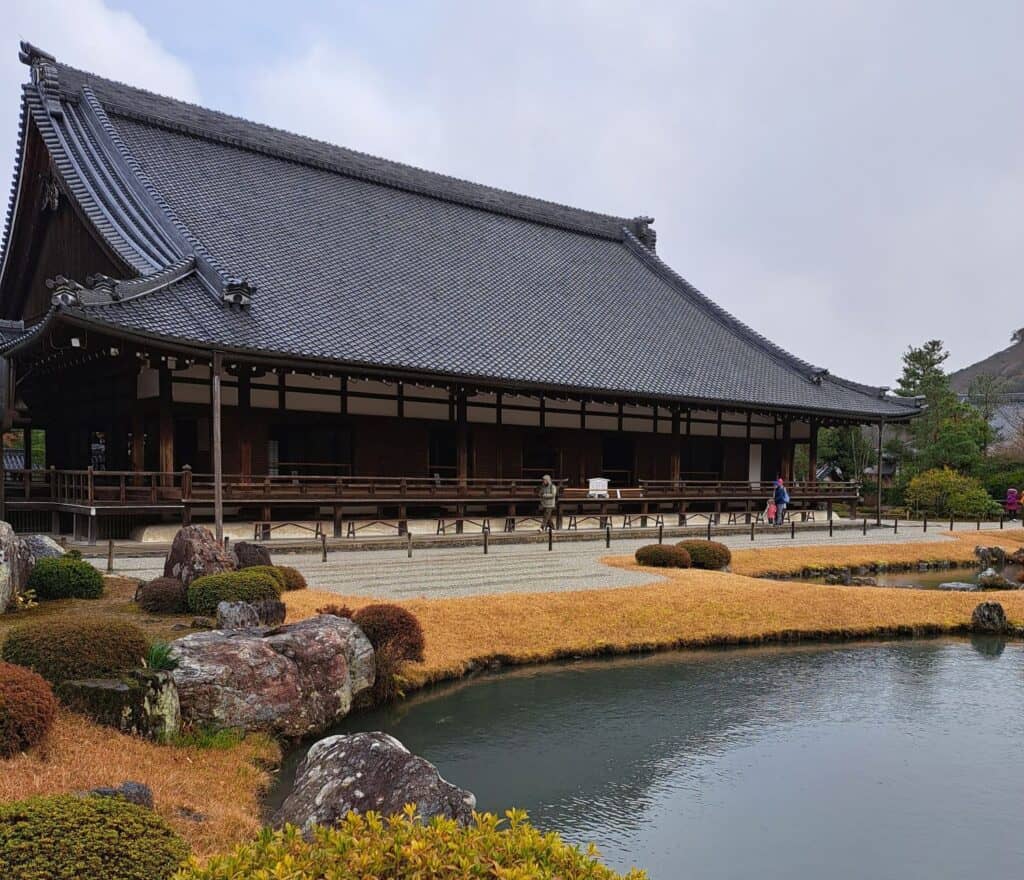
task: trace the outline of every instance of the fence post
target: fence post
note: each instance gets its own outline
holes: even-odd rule
[[[90,465],[87,470],[87,499],[90,505],[94,502],[95,498],[94,489],[94,470],[92,465]]]
[[[553,528],[549,525],[547,530],[548,534],[548,549],[550,552],[553,548]]]
[[[412,536],[411,532],[407,531],[406,533],[407,541],[407,555],[411,560],[413,553]]]
[[[976,531],[980,531],[981,526],[981,522],[980,517],[977,521]]]
[[[828,530],[830,539],[832,536],[833,538],[833,521],[831,517],[829,517],[829,528]]]
[[[611,525],[606,523],[606,548],[610,548],[611,534]]]
[[[923,530],[926,534],[928,527],[928,519],[927,514],[924,514],[923,523]]]
[[[192,467],[187,464],[183,466],[182,473],[182,500],[187,501],[191,498],[192,484]]]
[[[864,536],[866,536],[867,532],[867,520],[866,517],[863,521],[862,534]]]
[[[661,544],[663,543],[663,525],[659,523],[658,530],[658,543]]]
[[[750,524],[750,539],[752,543],[755,539],[755,524],[753,519]]]
[[[894,517],[894,534],[898,534],[898,517]]]
[[[791,539],[795,539],[795,520],[791,519],[790,521],[791,529]]]
[[[483,530],[483,552],[486,556],[488,553],[488,541],[489,529],[485,527]]]
[[[1002,513],[1000,516],[999,523],[999,527],[1001,531],[1004,527],[1004,516]]]
[[[707,540],[711,542],[712,536],[712,519],[710,513],[707,522]]]
[[[113,539],[108,539],[107,566],[107,573],[113,573],[114,569],[113,559],[114,561],[114,543]]]
[[[324,563],[327,561],[326,534],[324,532],[321,536],[321,550],[322,548],[321,562]]]
[[[954,531],[954,520],[952,517],[950,520],[950,532]]]

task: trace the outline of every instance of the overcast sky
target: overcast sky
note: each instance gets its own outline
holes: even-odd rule
[[[20,86],[28,71],[17,62],[17,39],[28,39],[68,63],[154,90],[387,157],[539,197],[624,216],[654,215],[660,253],[676,270],[735,315],[806,360],[860,381],[893,384],[905,346],[935,337],[945,340],[958,368],[1008,345],[1011,331],[1024,324],[1021,274],[1024,234],[1024,1],[740,2],[522,2],[239,2],[75,0],[0,0],[0,159],[12,166]]]

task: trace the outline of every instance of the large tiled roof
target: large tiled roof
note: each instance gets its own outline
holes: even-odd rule
[[[532,199],[393,163],[169,99],[63,66],[28,46],[23,50],[34,71],[25,100],[73,196],[138,282],[104,280],[88,289],[70,279],[57,285],[58,308],[127,331],[199,346],[278,354],[316,361],[520,385],[698,402],[722,402],[850,417],[905,417],[914,407],[873,388],[838,379],[783,351],[716,306],[659,260],[648,220],[613,217]]]

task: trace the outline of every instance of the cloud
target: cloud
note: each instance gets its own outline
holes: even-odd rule
[[[0,143],[10,149],[10,153],[0,153],[0,174],[6,176],[14,165],[14,141],[21,98],[21,85],[28,81],[29,69],[18,61],[18,40],[26,40],[49,52],[63,62],[107,77],[194,102],[200,101],[200,92],[195,75],[185,63],[160,45],[137,18],[130,13],[112,9],[101,0],[34,0],[5,3],[0,14],[0,32],[6,37],[0,48],[0,122],[5,140]]]

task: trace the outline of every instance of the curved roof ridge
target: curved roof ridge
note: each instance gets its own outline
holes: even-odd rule
[[[894,396],[886,394],[887,388],[858,383],[835,375],[825,368],[816,366],[785,350],[717,304],[661,260],[659,256],[650,250],[629,230],[625,229],[625,243],[642,261],[696,303],[699,307],[740,336],[753,344],[777,361],[801,374],[807,381],[814,382],[828,381],[855,391],[887,400]]]
[[[222,288],[237,280],[225,268],[219,259],[207,250],[200,240],[177,215],[160,192],[153,184],[135,157],[127,147],[116,128],[110,121],[102,104],[89,86],[82,86],[82,98],[126,168],[131,183],[136,183],[151,202],[158,215],[153,219],[162,227],[162,231],[180,239],[178,258],[194,257],[196,274],[218,299]],[[173,268],[176,263],[172,262],[165,268]]]
[[[20,109],[18,134],[11,188],[2,234],[0,238],[0,281],[4,279],[14,225],[14,221],[22,186],[24,170],[24,154],[27,138],[29,112],[26,101],[22,100]]]
[[[630,230],[624,229],[626,245],[639,259],[716,320],[784,365],[798,372],[809,381],[813,381],[815,377],[827,374],[827,370],[813,365],[786,351],[750,327],[713,301],[669,266],[655,253],[646,248]]]
[[[89,87],[107,110],[115,115],[215,142],[378,184],[521,219],[615,240],[621,240],[621,228],[633,223],[633,219],[578,208],[561,203],[529,196],[384,158],[162,95],[103,77],[57,62],[60,88],[65,97],[76,100],[79,87]]]

